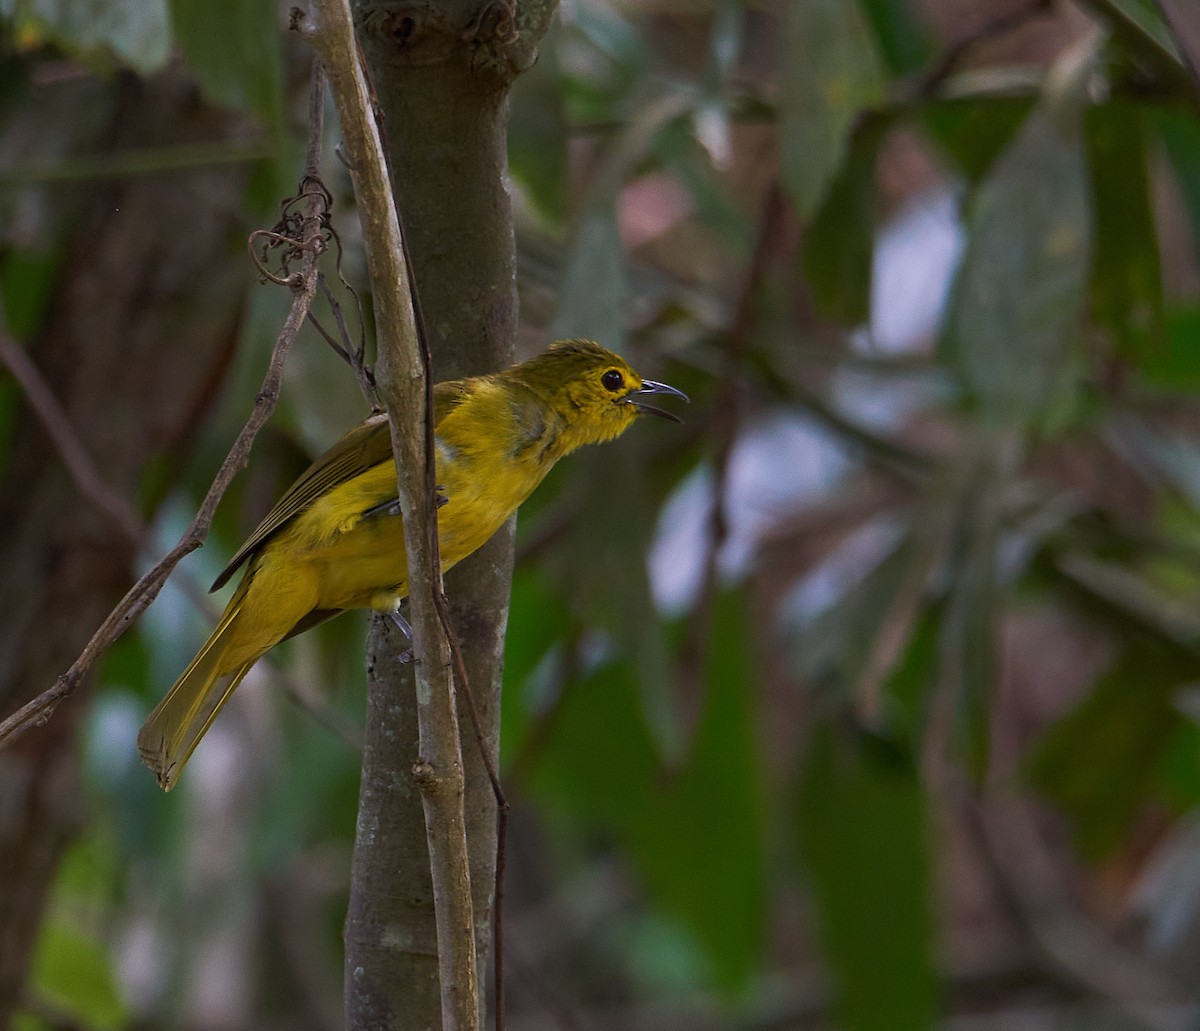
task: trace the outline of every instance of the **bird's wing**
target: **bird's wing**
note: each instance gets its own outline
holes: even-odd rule
[[[272,537],[289,521],[334,487],[351,479],[388,459],[391,454],[391,439],[386,415],[380,414],[371,417],[347,433],[308,467],[282,496],[234,556],[210,588],[216,590],[223,586],[252,553]],[[435,426],[471,391],[466,381],[448,381],[434,386]]]
[[[434,415],[435,430],[439,427],[444,418],[464,399],[472,393],[472,380],[455,380],[436,384],[433,389]]]
[[[220,589],[253,552],[278,532],[287,522],[310,506],[317,499],[335,486],[361,474],[390,456],[391,446],[388,423],[385,415],[375,415],[348,432],[308,467],[282,496],[234,556],[213,584],[212,590]]]

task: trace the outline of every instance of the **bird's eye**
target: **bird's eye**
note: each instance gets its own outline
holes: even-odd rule
[[[601,378],[601,382],[605,389],[611,392],[616,392],[622,389],[624,385],[624,378],[621,372],[616,369],[610,369],[604,373]]]

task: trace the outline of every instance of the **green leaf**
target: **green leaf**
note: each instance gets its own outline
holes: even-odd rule
[[[1092,315],[1108,332],[1117,353],[1138,366],[1162,362],[1167,347],[1159,252],[1147,166],[1143,121],[1139,108],[1128,102],[1116,101],[1090,109],[1087,119],[1087,144],[1093,206],[1094,241],[1090,290]]]
[[[862,0],[863,9],[873,28],[880,51],[891,74],[897,76],[907,75],[918,70],[931,56],[933,49],[931,39],[918,15],[914,11],[914,4],[909,0]]]
[[[142,75],[148,75],[164,67],[170,53],[171,27],[166,0],[12,0],[0,0],[0,14],[15,21],[17,31],[26,36],[46,36],[71,53],[85,60],[93,59],[101,52],[110,54]]]
[[[283,119],[283,78],[280,45],[281,27],[276,6],[269,3],[246,3],[241,0],[169,0],[176,40],[187,62],[207,95],[214,103],[255,113],[271,131],[280,131]]]
[[[557,338],[582,337],[601,340],[610,348],[619,351],[624,347],[624,255],[613,206],[595,204],[583,216],[570,247],[558,296],[558,305],[551,329],[552,335]]]
[[[519,566],[514,572],[505,642],[503,689],[501,695],[501,754],[505,762],[523,746],[540,701],[532,696],[531,677],[555,647],[566,645],[571,625],[570,610],[564,599],[552,592],[537,570]]]
[[[1147,382],[1173,390],[1188,392],[1200,391],[1200,347],[1195,346],[1200,338],[1200,305],[1168,310],[1165,316],[1166,345],[1161,351],[1145,354],[1139,363],[1138,370]]]
[[[878,151],[893,119],[881,116],[863,118],[853,133],[845,160],[815,214],[803,248],[804,273],[812,289],[814,300],[822,313],[849,324],[861,324],[869,319],[876,212],[875,169]]]
[[[925,803],[913,756],[884,740],[854,734],[825,722],[817,727],[799,780],[797,818],[802,866],[810,883],[816,905],[820,940],[836,986],[835,1013],[842,1031],[917,1031],[933,1027],[937,1006],[937,989],[932,958],[932,925]]]
[[[744,986],[762,947],[767,903],[764,842],[765,834],[761,779],[757,759],[753,691],[756,680],[747,644],[750,639],[744,596],[730,592],[717,598],[705,670],[706,704],[689,757],[634,832],[641,867],[658,901],[692,930],[712,961],[717,988],[729,994]]]
[[[949,98],[932,103],[923,109],[923,123],[945,154],[972,186],[982,179],[1028,117],[1034,104],[1033,97],[998,96]]]
[[[126,1027],[126,1013],[118,993],[106,949],[100,942],[56,921],[49,921],[43,925],[33,961],[33,982],[36,993],[79,1019],[81,1025],[101,1031]]]
[[[1161,764],[1160,787],[1158,793],[1174,813],[1182,814],[1200,806],[1200,727],[1194,721],[1194,714],[1192,718],[1183,720],[1168,741]]]
[[[1145,641],[1135,641],[1111,670],[1100,679],[1089,696],[1045,734],[1028,759],[1025,771],[1033,786],[1067,813],[1076,846],[1082,857],[1096,861],[1112,853],[1126,837],[1136,816],[1159,784],[1164,761],[1169,757],[1173,737],[1183,724],[1183,717],[1172,703],[1172,690],[1197,675],[1195,660],[1181,660],[1179,653]]]
[[[1193,249],[1200,259],[1200,122],[1191,113],[1158,107],[1149,117],[1163,143],[1172,168],[1175,174],[1175,182],[1184,203],[1190,224]]]
[[[645,819],[650,789],[658,768],[658,756],[641,707],[636,674],[628,663],[609,663],[567,686],[556,715],[552,735],[531,774],[531,789],[552,805],[570,814],[582,824],[618,833]]]
[[[842,162],[851,128],[861,112],[883,98],[882,79],[871,40],[857,3],[846,0],[807,0],[788,5],[785,25],[783,82],[780,103],[779,143],[783,183],[802,217],[807,218],[813,213]]]
[[[13,248],[0,257],[0,304],[4,323],[13,337],[25,341],[30,340],[41,325],[61,261],[61,255],[53,251],[36,251]]]
[[[585,498],[582,510],[570,529],[569,539],[556,550],[555,561],[560,564],[562,592],[573,599],[584,625],[609,632],[616,648],[632,657],[638,671],[644,709],[659,748],[674,757],[681,743],[664,634],[653,603],[644,547],[631,546],[631,542],[648,542],[653,538],[655,514],[649,491],[648,449],[654,442],[647,434],[630,434],[622,441],[572,457],[570,476]]]
[[[1112,28],[1115,38],[1125,44],[1134,54],[1152,62],[1161,68],[1173,71],[1181,70],[1183,65],[1169,28],[1163,19],[1154,0],[1097,0],[1094,6],[1095,10]]]
[[[1053,109],[1045,100],[1031,115],[981,186],[969,219],[969,240],[954,289],[941,346],[941,357],[957,376],[968,399],[977,407],[984,427],[1044,427],[1062,419],[1074,396],[1077,324],[1086,280],[1089,233],[1086,177],[1078,110]]]
[[[925,720],[931,698],[937,683],[939,637],[944,617],[943,606],[930,604],[916,619],[904,649],[884,684],[884,696],[887,703],[886,724],[892,736],[907,743],[908,748],[916,755],[924,739]]]
[[[120,861],[115,853],[113,835],[103,830],[75,842],[67,851],[56,874],[50,903],[39,933],[32,960],[31,981],[34,997],[43,998],[77,1019],[81,1025],[101,1031],[124,1027],[128,1018],[118,992],[107,943],[103,940],[105,909],[115,887],[120,881]]]
[[[719,598],[705,673],[706,702],[690,753],[675,775],[665,774],[640,701],[638,681],[630,664],[610,664],[568,687],[553,724],[553,733],[531,775],[531,789],[585,827],[599,827],[617,836],[628,848],[658,905],[692,934],[708,959],[715,986],[728,993],[743,987],[761,947],[766,901],[762,783],[756,755],[752,686],[755,682],[748,655],[744,598],[732,595]]]
[[[555,24],[540,45],[537,62],[515,81],[512,93],[508,138],[509,165],[514,179],[520,184],[535,210],[551,226],[561,226],[567,217],[567,127],[563,96],[563,74],[558,58],[558,43],[562,30]]]

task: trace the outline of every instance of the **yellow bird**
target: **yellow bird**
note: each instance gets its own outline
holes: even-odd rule
[[[165,790],[169,790],[216,715],[254,663],[274,645],[348,609],[363,608],[394,612],[408,591],[406,559],[387,417],[374,416],[350,431],[321,456],[290,487],[214,582],[215,591],[244,563],[247,570],[211,636],[146,721],[138,737],[139,753]],[[621,357],[588,340],[558,341],[544,353],[498,374],[441,383],[434,388],[436,476],[443,502],[438,511],[441,568],[448,569],[483,545],[525,500],[559,459],[583,445],[615,439],[643,413],[680,420],[647,402],[646,397],[662,393],[688,399],[672,386],[641,378]]]

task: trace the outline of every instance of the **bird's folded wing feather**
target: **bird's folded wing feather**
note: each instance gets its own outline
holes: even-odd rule
[[[391,457],[391,439],[386,415],[380,414],[371,417],[350,431],[310,465],[281,497],[212,584],[212,591],[222,587],[255,550],[260,547],[288,523],[331,489],[354,478]],[[470,391],[465,381],[451,381],[435,385],[434,391],[435,427]]]

